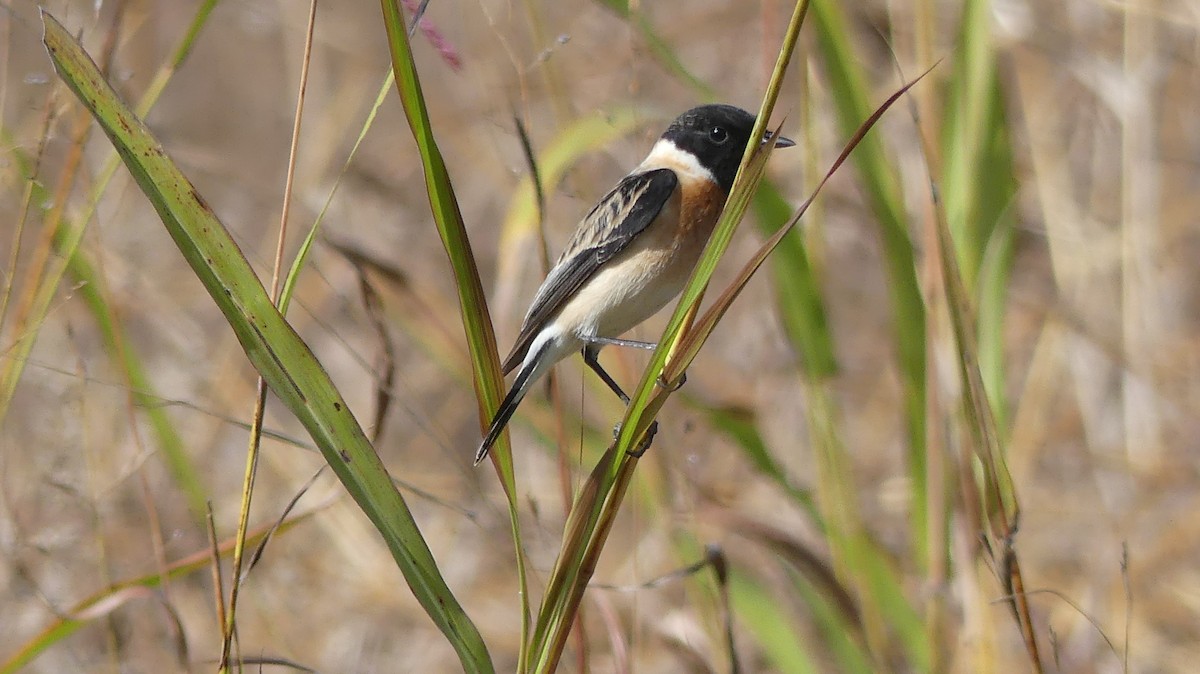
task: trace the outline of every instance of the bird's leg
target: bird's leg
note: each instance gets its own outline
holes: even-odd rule
[[[619,395],[628,405],[628,399],[620,390],[608,375],[598,365],[596,358],[600,347],[608,345],[652,350],[657,347],[657,343],[593,336],[584,338],[588,345],[584,350],[584,357],[589,366],[600,375],[607,385]],[[657,385],[671,392],[679,390],[687,380],[685,372],[676,384],[671,385],[660,375],[656,381]],[[591,360],[589,361],[588,350],[591,349]]]
[[[584,361],[619,398],[627,405],[631,402],[629,397],[603,368],[598,361],[598,354],[600,346],[590,342],[582,351]],[[642,456],[652,443],[658,429],[658,422],[654,421],[647,430],[645,440],[635,449],[628,453],[635,458]],[[619,436],[621,429],[621,422],[614,426],[613,432],[614,440]],[[645,344],[640,342],[633,342],[633,344]]]
[[[630,400],[629,396],[625,393],[615,381],[602,367],[598,361],[598,354],[600,346],[590,343],[582,349],[582,353],[585,364],[597,374],[601,379],[610,389],[614,393],[628,406]]]

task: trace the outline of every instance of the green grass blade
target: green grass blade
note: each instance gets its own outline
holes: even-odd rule
[[[980,175],[980,163],[988,148],[993,114],[992,103],[996,80],[991,34],[990,3],[971,0],[963,4],[964,12],[953,75],[948,93],[943,142],[944,166],[940,193],[966,290],[970,293],[974,290],[985,247],[994,221],[980,220],[981,187],[975,184],[980,177],[987,177],[983,185],[994,184],[989,174]]]
[[[838,672],[872,672],[870,654],[863,644],[862,629],[853,599],[818,553],[799,543],[784,531],[741,515],[730,513],[730,529],[738,532],[738,536],[766,548],[785,564],[792,583],[793,592],[781,593],[787,587],[765,580],[772,574],[760,572],[755,566],[730,564],[729,598],[735,618],[745,631],[759,646],[777,672],[821,671],[814,662],[827,652],[839,663]],[[811,639],[811,630],[803,627],[796,618],[806,612],[824,637],[820,640]],[[699,547],[693,539],[682,540],[683,557],[690,558],[699,555]]]
[[[410,46],[403,12],[395,0],[382,0],[381,4],[396,85],[407,120],[420,154],[431,211],[454,276],[479,406],[480,429],[485,430],[505,393],[494,332],[484,292],[450,177],[437,144]],[[505,493],[516,558],[521,608],[522,643],[526,643],[530,623],[525,555],[520,530],[516,484],[510,445],[506,433],[493,449],[492,459]]]
[[[953,78],[948,89],[942,136],[941,216],[936,223],[938,262],[955,346],[961,384],[963,417],[974,444],[976,470],[969,474],[979,503],[984,538],[1018,624],[1035,672],[1041,666],[1037,641],[1022,588],[1020,565],[1011,544],[1019,512],[1017,494],[1006,464],[1004,435],[1006,424],[1002,321],[1013,252],[1013,205],[1017,189],[1012,147],[998,75],[990,3],[973,0],[965,2]]]
[[[981,372],[999,427],[1006,428],[1005,396],[1003,370],[1003,335],[1001,329],[1013,253],[1014,217],[1012,209],[1017,189],[1008,125],[998,83],[992,72],[990,88],[978,94],[986,100],[976,105],[983,107],[979,128],[966,129],[966,121],[949,124],[943,146],[946,156],[942,188],[947,222],[953,237],[955,254],[962,272],[964,286],[972,305],[977,308],[979,322],[977,334]],[[963,113],[953,109],[953,93],[948,121]]]
[[[834,605],[809,579],[799,572],[793,571],[789,575],[792,579],[796,593],[802,599],[823,637],[822,642],[830,651],[838,664],[837,672],[868,674],[878,671],[872,662],[869,651],[860,643],[853,638],[854,631]]]
[[[814,650],[823,646],[842,664],[838,670],[851,672],[870,671],[871,655],[866,647],[864,631],[857,605],[850,593],[838,579],[833,569],[822,559],[823,555],[800,542],[790,534],[772,525],[735,515],[732,521],[740,535],[764,546],[786,564],[794,586],[796,599],[803,604],[824,636],[823,641],[813,643]],[[803,639],[804,635],[795,633],[794,639]]]
[[[995,416],[998,428],[1005,434],[1009,427],[1005,383],[1004,322],[1009,284],[1014,258],[1014,237],[1015,225],[1010,214],[1004,212],[1000,217],[987,242],[979,271],[977,294],[977,333],[981,377]]]
[[[85,52],[56,20],[43,12],[44,41],[60,76],[98,121],[143,192],[151,202],[184,257],[228,321],[248,357],[278,397],[306,428],[345,487],[379,530],[418,601],[451,642],[467,671],[493,671],[486,649],[476,629],[448,588],[404,501],[349,408],[315,357],[278,311],[232,238],[141,120],[122,103]]]
[[[1005,395],[1003,371],[1003,340],[1000,328],[1012,259],[1013,219],[1012,206],[1017,190],[1013,154],[996,61],[990,3],[974,0],[965,3],[954,73],[948,87],[942,143],[943,155],[940,195],[966,292],[979,313],[978,338],[981,373],[1000,429],[1006,427]]]
[[[503,394],[503,389],[494,335],[485,297],[449,174],[433,134],[432,121],[425,106],[420,83],[408,40],[402,11],[396,3],[384,0],[382,4],[397,88],[421,158],[432,215],[450,262],[456,285],[477,387],[481,402],[480,417],[481,429],[488,423]],[[511,464],[504,471],[511,473]]]
[[[860,514],[849,457],[839,432],[838,416],[835,411],[831,387],[824,382],[811,382],[807,390],[806,403],[809,407],[812,443],[818,454],[819,503],[828,522],[827,537],[834,566],[854,594],[861,616],[866,643],[878,662],[888,659],[893,651],[893,633],[897,634],[912,663],[928,663],[928,647],[916,613],[906,598],[898,578],[886,564],[887,555],[870,537]]]

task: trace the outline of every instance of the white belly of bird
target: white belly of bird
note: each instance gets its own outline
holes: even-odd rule
[[[668,264],[669,254],[661,250],[643,250],[628,258],[616,261],[597,273],[568,304],[560,315],[561,324],[570,326],[575,335],[581,338],[592,336],[616,338],[647,319],[678,295],[687,279],[687,273],[691,266],[678,258]]]

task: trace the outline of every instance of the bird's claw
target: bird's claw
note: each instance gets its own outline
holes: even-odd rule
[[[649,448],[653,442],[658,430],[658,421],[653,421],[646,431],[643,439],[636,448],[627,451],[628,455],[634,458],[640,458]],[[622,427],[622,423],[618,423],[614,426],[613,433],[614,441],[619,438]]]

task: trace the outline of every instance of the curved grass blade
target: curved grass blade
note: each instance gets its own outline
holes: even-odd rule
[[[396,3],[383,0],[382,5],[398,92],[421,157],[432,214],[446,251],[455,277],[462,317],[470,351],[477,393],[481,403],[480,416],[481,430],[488,423],[503,394],[494,334],[483,289],[449,174],[433,134],[432,121],[426,108],[420,83],[407,38],[402,11]],[[506,459],[499,466],[511,481],[511,463]]]
[[[838,672],[872,672],[871,653],[867,648],[863,622],[852,594],[842,583],[833,569],[819,554],[784,532],[764,523],[734,514],[730,523],[740,535],[769,549],[786,565],[798,600],[810,615],[824,637],[820,642],[840,664]],[[793,628],[790,632],[782,631],[780,626],[766,625],[753,630],[769,655],[794,647],[787,641],[806,642],[802,629]],[[744,602],[744,621],[760,609],[749,602]],[[787,612],[775,606],[774,611]],[[756,623],[746,620],[753,627]],[[782,603],[775,599],[772,604]]]
[[[380,0],[397,88],[407,120],[420,154],[431,211],[454,275],[464,329],[469,351],[476,394],[481,432],[486,429],[504,393],[495,337],[485,296],[451,180],[435,138],[409,42],[403,12],[395,0]],[[526,563],[520,529],[515,476],[509,442],[505,432],[492,453],[493,464],[504,489],[515,551],[521,606],[522,643],[528,633],[529,615]]]
[[[727,597],[728,612],[741,629],[737,631],[743,640],[747,637],[756,642],[764,658],[773,665],[772,671],[801,674],[820,671],[811,654],[820,646],[807,638],[808,634],[797,619],[796,613],[787,601],[782,601],[777,592],[755,576],[752,569],[726,562],[720,570],[714,563],[719,590],[723,589]],[[691,558],[706,549],[687,533],[676,534],[676,547],[680,557]],[[734,514],[729,525],[751,540],[756,540],[758,525]],[[736,658],[728,671],[740,672]],[[737,644],[732,638],[728,638],[732,652]],[[743,525],[750,525],[746,531],[741,530]]]
[[[732,607],[738,619],[763,650],[765,656],[774,666],[774,671],[802,674],[822,672],[805,649],[804,631],[796,619],[780,602],[772,590],[746,573],[736,572],[730,574],[730,595]]]
[[[44,42],[60,76],[99,122],[139,186],[150,200],[185,259],[223,313],[250,360],[278,397],[306,428],[345,487],[381,533],[413,593],[456,650],[467,671],[492,671],[491,663],[480,635],[441,578],[439,570],[407,507],[354,416],[315,357],[276,308],[233,239],[144,124],[121,101],[80,46],[55,19],[43,11]]]

